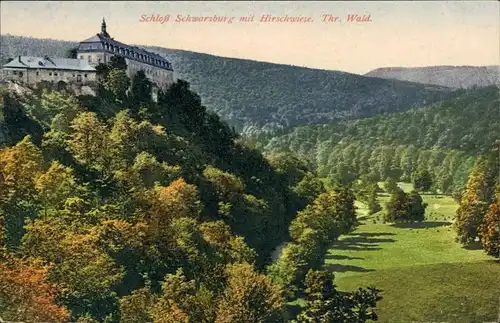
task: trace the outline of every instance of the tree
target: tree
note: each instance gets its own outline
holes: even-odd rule
[[[69,318],[69,311],[63,306],[57,303],[56,298],[60,291],[55,284],[49,282],[48,275],[49,267],[43,266],[40,262],[29,260],[24,260],[2,253],[0,256],[0,314],[3,319],[10,321],[49,322],[66,322]]]
[[[198,219],[200,212],[200,202],[198,198],[198,192],[195,185],[187,184],[182,178],[174,180],[168,187],[155,187],[153,195],[150,204],[148,219],[153,226],[159,230],[166,225],[170,225],[173,219],[185,217],[185,218]]]
[[[419,222],[423,221],[425,217],[425,210],[427,206],[423,201],[420,195],[415,191],[410,192],[410,194],[407,194],[399,188],[392,193],[390,198],[386,205],[386,212],[383,219],[388,222],[398,223]]]
[[[425,169],[415,173],[412,179],[413,185],[415,190],[423,192],[425,192],[429,191],[433,183],[433,180],[431,175],[429,171]]]
[[[366,204],[367,202],[368,211],[369,216],[378,212],[382,209],[380,204],[378,201],[378,197],[377,192],[375,186],[378,184],[373,184],[369,186],[369,189]]]
[[[142,104],[150,104],[151,102],[152,87],[153,85],[151,81],[147,78],[143,70],[139,70],[134,76],[131,83],[130,94],[131,99],[132,103],[132,107],[135,111],[133,112],[137,113]]]
[[[465,190],[463,191],[459,207],[456,212],[454,226],[457,233],[457,240],[464,244],[472,243],[478,236],[478,230],[488,209],[493,190],[488,179],[488,165],[483,157],[476,161],[474,168],[469,176]]]
[[[3,218],[4,239],[6,246],[10,249],[17,248],[24,233],[24,227],[26,219],[33,218],[36,214],[36,195],[35,182],[42,172],[44,162],[40,149],[33,144],[30,136],[26,136],[25,138],[12,147],[0,150],[0,214]]]
[[[297,194],[299,199],[298,204],[298,209],[303,209],[307,205],[313,202],[315,198],[316,198],[321,194],[326,192],[323,182],[311,172],[308,172],[302,179],[292,190]]]
[[[68,198],[80,195],[83,193],[84,189],[76,183],[73,174],[73,169],[63,166],[58,162],[54,160],[48,170],[37,179],[35,185],[38,195],[38,200],[42,205],[46,211],[51,208],[56,209],[61,209]]]
[[[147,322],[151,322],[152,320],[149,314],[152,304],[155,299],[150,291],[147,288],[135,289],[130,295],[125,296],[120,299],[120,322],[126,323]]]
[[[487,254],[492,256],[498,258],[500,257],[500,207],[498,199],[490,205],[481,225],[479,229],[478,235],[484,249]]]
[[[162,323],[179,322],[199,322],[201,323],[214,321],[213,319],[215,307],[213,303],[213,297],[210,292],[202,286],[197,289],[195,280],[188,280],[184,274],[183,269],[178,269],[175,274],[167,274],[162,285],[162,291],[159,297],[155,299],[150,308],[149,313],[154,322]]]
[[[236,202],[236,199],[241,197],[244,191],[244,185],[240,178],[234,175],[220,170],[212,166],[208,166],[203,172],[204,177],[209,181],[214,188],[218,199],[222,201],[229,202]]]
[[[297,319],[298,323],[363,323],[369,320],[376,321],[378,318],[375,310],[376,304],[383,298],[378,294],[382,291],[370,286],[366,289],[359,288],[359,290],[352,292],[344,293],[337,291],[334,282],[334,274],[323,270],[319,271],[309,270],[305,279],[306,293],[306,304],[304,309],[299,315]]]
[[[115,289],[121,282],[125,274],[124,269],[116,264],[113,259],[99,248],[97,231],[85,232],[77,222],[72,225],[73,229],[56,217],[44,219],[38,219],[27,225],[26,232],[23,241],[22,249],[27,255],[41,259],[46,263],[52,264],[48,274],[52,280],[62,287],[60,300],[72,313],[73,318],[89,314],[95,318],[101,320],[116,311],[118,306],[118,301]],[[78,231],[74,229],[80,227]]]
[[[71,127],[72,131],[67,141],[69,151],[78,162],[87,165],[103,174],[108,174],[111,170],[111,165],[114,161],[111,155],[112,150],[111,143],[108,137],[108,131],[107,126],[98,119],[95,113],[87,112],[82,112],[75,117],[71,123]]]
[[[427,206],[427,203],[424,203],[421,196],[419,195],[417,191],[414,190],[410,192],[411,193],[407,196],[408,200],[408,212],[409,220],[412,221],[420,222],[424,220],[425,218],[425,210]]]
[[[129,78],[124,70],[115,68],[110,71],[104,84],[105,89],[113,93],[115,99],[123,103],[128,95],[126,93],[131,83]]]
[[[386,204],[386,212],[384,216],[385,221],[390,222],[408,222],[408,203],[407,194],[399,188],[392,192],[389,200]]]
[[[110,69],[110,70],[117,69],[122,70],[126,70],[127,68],[127,64],[125,58],[121,56],[113,55],[112,57],[111,55],[108,65]]]
[[[215,322],[219,323],[242,322],[279,322],[283,321],[284,301],[281,290],[278,285],[272,283],[271,279],[264,275],[257,273],[251,265],[244,263],[240,264],[229,265],[227,270],[228,278],[227,286],[219,303],[217,309]]]
[[[397,190],[399,188],[396,182],[393,178],[389,177],[385,180],[384,185],[384,189],[387,193],[391,194]]]

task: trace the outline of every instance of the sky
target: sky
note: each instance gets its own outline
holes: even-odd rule
[[[500,65],[500,4],[496,1],[413,1],[299,2],[226,2],[220,1],[194,2],[121,2],[117,1],[77,2],[57,2],[1,1],[0,32],[6,34],[75,41],[81,41],[99,32],[102,18],[106,19],[108,31],[115,39],[128,44],[148,45],[195,51],[228,57],[242,58],[323,69],[338,70],[361,74],[376,68],[397,66],[410,67],[441,65]],[[260,22],[261,15],[292,16],[311,17],[311,22]],[[178,15],[197,17],[234,17],[233,22],[176,22]],[[369,16],[371,21],[357,22],[347,22],[347,15]],[[167,22],[145,22],[146,17],[171,15]],[[322,22],[326,13],[339,18],[334,22]],[[239,22],[240,16],[255,16],[254,22]]]

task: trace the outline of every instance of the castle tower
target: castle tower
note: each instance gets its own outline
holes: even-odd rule
[[[104,17],[101,25],[101,35],[109,38],[111,36],[107,33],[106,28],[106,23],[104,19]]]

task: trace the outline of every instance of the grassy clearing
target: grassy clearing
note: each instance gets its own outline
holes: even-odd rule
[[[412,322],[451,322],[455,323],[494,322],[498,317],[498,307],[500,284],[499,278],[500,272],[500,265],[492,261],[484,261],[471,263],[448,263],[387,269],[341,278],[337,282],[339,289],[350,290],[356,289],[360,286],[374,285],[383,290],[382,294],[384,298],[378,305],[379,322],[393,322],[397,323]]]
[[[325,267],[336,273],[336,283],[341,290],[351,290],[370,285],[374,285],[383,291],[384,300],[379,303],[379,322],[491,322],[497,320],[500,291],[500,264],[491,260],[482,250],[469,250],[462,248],[460,244],[454,242],[455,235],[451,227],[451,222],[458,204],[450,197],[424,194],[423,199],[428,205],[426,214],[427,220],[420,224],[408,225],[396,225],[382,224],[382,213],[368,216],[364,205],[357,203],[361,224],[352,234],[344,236],[329,250],[325,260]],[[379,196],[382,206],[387,200],[388,196]],[[404,189],[411,190],[411,186],[407,185]]]

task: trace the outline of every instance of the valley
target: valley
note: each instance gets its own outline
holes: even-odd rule
[[[226,323],[243,322],[356,323],[373,322],[487,322],[498,318],[500,234],[500,147],[499,88],[491,78],[495,71],[485,67],[419,70],[379,69],[364,75],[223,57],[175,49],[147,47],[172,61],[178,80],[153,97],[151,81],[144,74],[126,75],[127,63],[119,56],[100,66],[95,95],[80,95],[63,85],[58,88],[2,82],[0,90],[0,320],[67,322],[195,322]],[[71,52],[74,42],[3,35],[0,61],[19,54],[63,56]]]
[[[443,195],[423,194],[423,199],[428,205],[426,212],[426,219],[420,223],[398,225],[383,222],[382,215],[385,210],[369,215],[366,205],[360,202],[356,203],[359,224],[353,232],[338,239],[325,254],[324,269],[331,271],[335,274],[335,284],[342,290],[351,290],[372,285],[382,290],[383,299],[377,307],[379,322],[426,322],[431,321],[464,323],[469,322],[493,322],[497,317],[497,311],[500,269],[498,262],[489,257],[479,248],[464,248],[454,240],[455,234],[451,226],[458,204],[451,197]],[[383,205],[389,200],[388,193],[379,193],[378,200]],[[398,183],[407,193],[413,189],[412,183]],[[291,303],[291,312],[304,303],[302,300]]]

